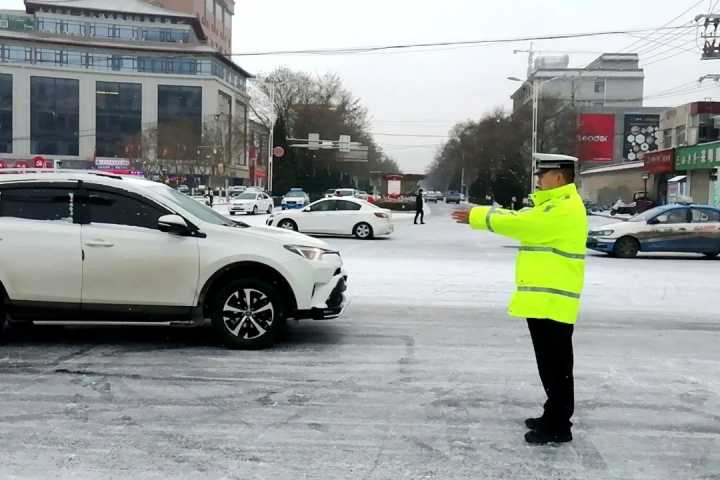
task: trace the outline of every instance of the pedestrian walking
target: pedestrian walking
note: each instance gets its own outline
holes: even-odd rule
[[[533,207],[518,212],[490,207],[478,207],[454,212],[453,217],[460,223],[469,223],[473,229],[485,230],[519,240],[521,244],[516,262],[516,289],[509,308],[510,316],[526,318],[534,349],[540,378],[547,396],[542,417],[525,419],[525,424],[530,430],[524,437],[530,444],[544,444],[550,442],[568,442],[572,440],[570,420],[574,412],[574,392],[572,336],[578,313],[583,285],[588,224],[584,205],[574,183],[576,158],[562,155],[539,154],[536,158],[537,162],[538,192],[531,196]]]
[[[424,207],[423,192],[422,188],[417,191],[416,197],[416,212],[414,221],[414,225],[418,223],[418,218],[420,218],[421,224],[424,224]]]
[[[212,188],[210,188],[208,192],[208,206],[210,206],[212,208],[214,204],[214,192]]]

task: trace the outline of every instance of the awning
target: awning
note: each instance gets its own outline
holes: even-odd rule
[[[673,182],[680,182],[686,180],[687,176],[685,175],[678,175],[680,176],[676,176],[668,180],[668,183]]]

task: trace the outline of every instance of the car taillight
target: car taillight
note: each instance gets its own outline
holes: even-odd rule
[[[374,215],[379,218],[383,218],[385,219],[389,218],[389,215],[385,213],[381,212],[375,212]]]

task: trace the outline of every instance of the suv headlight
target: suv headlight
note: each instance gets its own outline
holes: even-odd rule
[[[590,234],[592,236],[601,236],[599,237],[609,236],[613,234],[615,230],[599,230],[597,231],[591,231]]]
[[[337,254],[338,252],[331,250],[315,247],[304,246],[296,245],[285,245],[284,248],[291,252],[301,256],[309,260],[319,260],[323,255],[328,254]]]

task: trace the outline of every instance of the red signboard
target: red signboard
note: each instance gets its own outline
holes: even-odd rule
[[[28,162],[24,161],[17,161],[15,164],[15,168],[25,169],[30,167],[29,166]]]
[[[674,171],[674,149],[666,149],[646,153],[643,158],[644,162],[644,170],[655,174],[670,173]]]
[[[4,169],[7,168],[7,165],[5,161],[0,161],[0,169]]]
[[[613,160],[615,125],[615,116],[611,114],[580,114],[579,119],[577,139],[578,141],[578,154],[580,162],[592,162],[597,163],[610,162]]]
[[[35,168],[44,168],[45,164],[45,159],[41,156],[34,156],[32,160]]]

